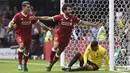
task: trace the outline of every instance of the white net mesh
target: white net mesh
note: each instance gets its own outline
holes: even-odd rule
[[[115,8],[114,7],[115,12],[114,10],[115,14],[115,30],[114,28],[115,32],[115,36],[114,39],[120,41],[118,43],[120,46],[119,47],[115,49],[115,64],[121,66],[129,66],[130,64],[130,60],[129,62],[130,58],[130,54],[129,45],[129,41],[128,37],[129,39],[129,34],[127,34],[125,33],[126,27],[125,28],[126,24],[126,23],[129,18],[129,13],[130,1],[128,0],[115,0],[114,4]],[[119,55],[116,55],[117,54]]]
[[[115,0],[114,3],[114,7],[115,22],[114,26],[115,34],[114,38],[115,40],[115,64],[119,66],[125,66],[130,64],[129,60],[130,54],[129,45],[128,34],[126,34],[124,33],[125,29],[125,24],[126,22],[130,17],[128,10],[129,11],[130,4],[130,0]],[[108,32],[108,27],[109,9],[109,0],[65,0],[64,3],[68,3],[72,4],[73,8],[74,14],[75,15],[81,19],[86,21],[93,22],[98,22],[103,23],[106,28],[107,33]],[[87,32],[89,31],[89,27],[79,26],[77,31],[78,31],[77,35],[79,36],[78,39],[79,40],[71,40],[68,46],[65,51],[65,61],[70,61],[75,54],[80,51],[81,52],[83,53],[87,46],[89,42],[86,40],[82,40],[82,37],[85,33],[87,38]],[[101,41],[98,43],[105,47],[108,51],[109,53],[109,43],[107,39],[103,41]],[[123,51],[125,53],[121,53],[121,49],[125,49],[126,51],[127,52]]]

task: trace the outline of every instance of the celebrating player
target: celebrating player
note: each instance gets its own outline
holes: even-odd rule
[[[72,30],[74,26],[74,25],[78,24],[82,24],[86,25],[95,26],[95,24],[91,23],[90,23],[86,21],[81,20],[75,16],[72,15],[72,6],[69,4],[64,4],[62,8],[62,10],[64,14],[62,14],[56,15],[52,17],[44,16],[37,16],[30,19],[35,20],[35,19],[44,20],[50,20],[57,21],[59,25],[58,24],[58,28],[55,34],[54,35],[54,45],[51,52],[50,59],[50,63],[48,67],[47,66],[47,71],[51,71],[52,66],[56,63],[59,58],[61,54],[64,50],[68,44],[69,42],[69,40],[71,36]]]
[[[92,41],[91,44],[89,44],[83,56],[79,53],[76,54],[70,62],[67,68],[62,68],[63,71],[86,71],[84,70],[93,71],[97,70],[101,67],[102,63],[102,59],[104,58],[105,60],[106,70],[107,72],[109,68],[107,67],[109,67],[108,60],[108,56],[106,52],[106,49],[104,48],[100,45],[99,46],[97,41]],[[71,69],[72,66],[75,62],[76,64],[76,62],[78,59],[80,63],[80,67],[79,68]]]
[[[49,28],[44,25],[44,24],[37,20],[30,20],[30,17],[34,15],[30,14],[30,3],[28,1],[24,1],[23,3],[22,1],[22,11],[16,14],[12,20],[9,24],[7,29],[7,33],[8,32],[14,29],[15,29],[15,36],[17,41],[19,45],[18,52],[18,60],[19,62],[18,69],[21,70],[23,69],[22,66],[22,58],[24,57],[24,71],[26,72],[28,71],[27,64],[29,52],[29,48],[31,43],[31,35],[32,37],[31,32],[32,28],[32,24],[40,24],[41,27],[45,27],[49,29]]]

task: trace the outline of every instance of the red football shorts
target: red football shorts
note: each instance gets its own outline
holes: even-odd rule
[[[61,37],[57,35],[55,35],[54,38],[54,42],[59,42],[59,47],[60,51],[64,51],[68,44],[69,44],[69,39],[71,38],[67,37]]]
[[[32,38],[28,36],[25,37],[17,35],[15,37],[18,44],[19,45],[22,43],[24,43],[24,47],[25,49],[29,49],[30,47]]]

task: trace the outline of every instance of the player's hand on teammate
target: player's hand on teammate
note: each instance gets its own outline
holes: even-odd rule
[[[32,20],[37,20],[36,16],[30,16],[29,19]]]
[[[11,28],[7,27],[5,29],[6,33],[9,33],[11,30]]]

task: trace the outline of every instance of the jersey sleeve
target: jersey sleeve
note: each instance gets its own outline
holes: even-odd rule
[[[81,20],[79,20],[81,19],[75,16],[72,18],[74,18],[74,22],[78,24],[78,22],[79,24]]]
[[[88,54],[89,54],[90,44],[89,44],[85,51],[84,56],[83,54],[84,64],[87,64]]]
[[[61,15],[56,15],[52,17],[53,19],[53,21],[60,21],[61,17]]]
[[[18,24],[19,22],[19,15],[17,14],[13,17],[12,21],[14,24]]]

